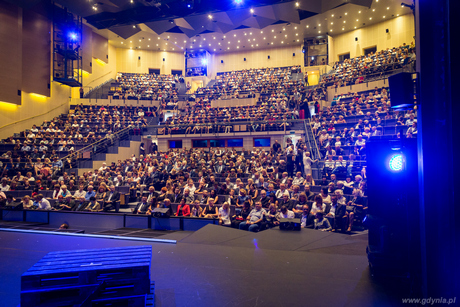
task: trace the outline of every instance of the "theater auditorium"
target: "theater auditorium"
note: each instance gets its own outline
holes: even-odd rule
[[[458,33],[452,22],[459,7],[454,1],[384,0],[222,0],[0,0],[0,202],[1,306],[352,306],[455,305],[460,303],[459,265],[459,212],[453,148],[458,122],[451,121],[460,107],[453,103],[458,63],[451,39]]]

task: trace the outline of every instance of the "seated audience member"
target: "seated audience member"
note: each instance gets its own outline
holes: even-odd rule
[[[203,209],[201,208],[199,200],[195,200],[193,206],[191,210],[191,217],[201,217]]]
[[[207,218],[217,218],[218,216],[218,208],[214,205],[214,201],[211,197],[210,199],[209,197],[207,206],[205,208],[202,213],[202,217]]]
[[[190,216],[191,214],[190,210],[190,206],[186,203],[186,199],[184,198],[182,198],[181,201],[178,206],[176,211],[175,216]]]
[[[35,196],[34,207],[35,207],[39,210],[51,210],[52,208],[48,200],[43,197],[43,194],[38,194]]]
[[[220,207],[218,211],[219,225],[227,226],[229,226],[231,225],[230,212],[230,208],[228,203],[226,202],[225,201],[221,208]]]
[[[25,196],[21,199],[23,206],[24,209],[34,209],[33,202],[30,197],[30,196],[27,195]]]
[[[232,217],[232,227],[235,228],[239,228],[239,224],[246,220],[250,213],[252,209],[250,204],[249,201],[245,201],[247,202],[244,202],[243,207],[241,210],[237,210],[235,215],[233,216]]]
[[[318,211],[325,212],[326,210],[326,205],[323,201],[323,199],[321,195],[316,195],[315,198],[311,208],[311,212],[310,213],[315,216]]]
[[[151,213],[149,208],[150,206],[147,201],[147,196],[143,196],[141,199],[141,202],[138,203],[133,211],[133,214],[149,214]]]
[[[306,228],[310,223],[311,218],[309,217],[311,216],[309,206],[306,204],[302,206],[302,214],[300,215],[301,223],[301,228]]]
[[[256,232],[260,230],[260,225],[264,219],[264,217],[266,213],[262,206],[261,202],[256,202],[255,207],[249,214],[247,217],[246,221],[241,222],[239,225],[239,229],[242,230],[248,230],[252,232]]]
[[[84,185],[82,184],[80,184],[78,190],[74,192],[73,198],[78,200],[82,197],[85,197],[86,195],[86,191],[84,189]]]
[[[158,208],[165,208],[169,209],[167,213],[161,214],[159,215],[164,216],[170,216],[174,213],[172,213],[171,200],[169,198],[165,198],[163,202],[162,203],[158,202],[157,207]]]
[[[331,231],[332,229],[328,219],[324,218],[323,213],[324,212],[318,211],[316,214],[314,221],[314,229],[324,231]]]
[[[101,205],[96,201],[96,197],[95,196],[91,196],[89,200],[89,203],[84,210],[84,211],[97,212],[101,210]]]
[[[268,208],[268,211],[265,217],[266,217],[266,224],[268,228],[279,226],[280,222],[280,215],[276,208],[275,204],[270,204]]]
[[[78,199],[75,200],[76,204],[73,210],[71,211],[84,211],[87,205],[87,203],[84,196],[83,196]]]
[[[116,209],[116,204],[120,199],[120,194],[119,192],[115,190],[115,186],[113,185],[111,185],[108,192],[106,192],[106,195],[104,201],[104,211],[108,211],[114,209]]]
[[[280,210],[280,218],[284,218],[293,219],[295,216],[294,212],[290,210],[285,206],[283,205]]]
[[[326,215],[330,222],[333,226],[331,231],[336,231],[339,229],[344,232],[346,231],[347,227],[348,216],[346,213],[346,206],[342,205],[337,202],[337,196],[332,194],[331,199],[331,206]]]
[[[72,197],[71,195],[67,195],[67,196],[63,198],[63,200],[56,205],[56,210],[65,211],[73,211],[74,208],[76,204],[75,203],[72,199]],[[61,195],[60,197],[62,197]]]

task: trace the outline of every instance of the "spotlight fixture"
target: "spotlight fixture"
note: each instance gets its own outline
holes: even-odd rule
[[[411,9],[411,10],[415,10],[415,6],[410,4],[402,3],[401,2],[401,7],[407,7]]]

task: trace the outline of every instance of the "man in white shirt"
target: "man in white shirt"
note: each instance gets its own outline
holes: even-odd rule
[[[78,200],[79,199],[82,197],[85,197],[86,193],[86,191],[84,191],[84,187],[81,183],[81,185],[79,185],[79,189],[74,193],[73,198]]]
[[[48,200],[44,198],[42,194],[38,194],[36,197],[36,201],[34,202],[34,206],[35,206],[40,210],[51,210],[52,208]]]
[[[284,218],[293,219],[295,216],[294,212],[290,210],[285,206],[284,205],[281,207],[280,214],[280,218]]]
[[[277,198],[281,198],[286,194],[289,198],[290,196],[289,192],[286,188],[284,183],[282,183],[280,184],[280,188],[281,189],[277,190],[276,195]]]

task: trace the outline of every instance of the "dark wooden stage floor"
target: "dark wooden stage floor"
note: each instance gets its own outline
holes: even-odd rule
[[[305,229],[300,232],[286,232],[273,229],[256,234],[212,225],[208,225],[195,232],[173,232],[156,238],[177,240],[177,244],[151,243],[135,241],[40,234],[16,233],[0,231],[0,275],[0,306],[17,306],[20,301],[20,275],[50,251],[112,247],[134,245],[152,245],[153,251],[151,277],[156,283],[156,306],[360,306],[400,306],[400,295],[374,282],[370,276],[365,251],[367,243],[367,234],[352,236]]]

